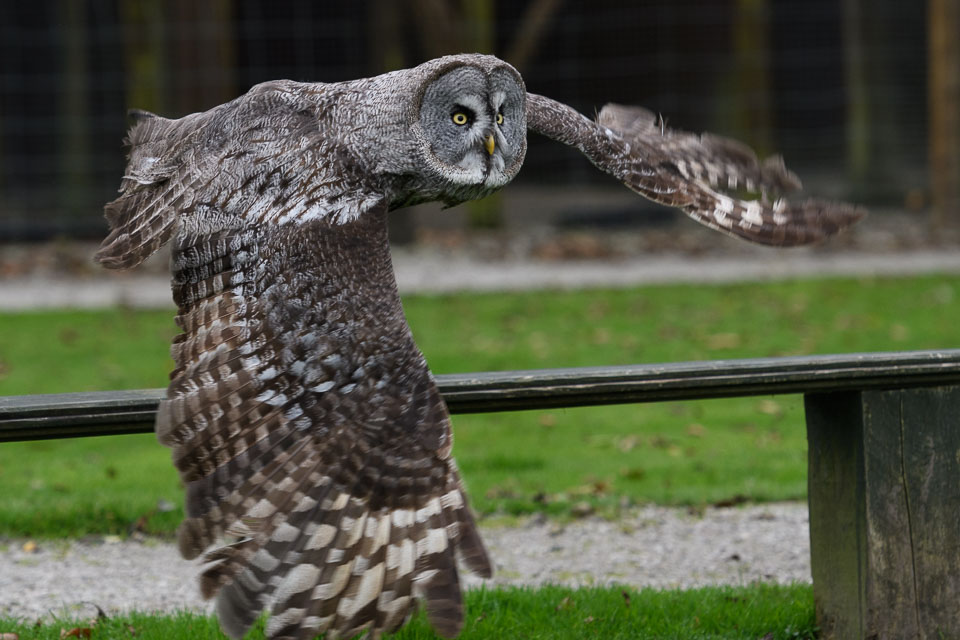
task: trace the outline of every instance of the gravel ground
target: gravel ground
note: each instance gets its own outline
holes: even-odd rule
[[[659,283],[708,283],[769,280],[817,276],[859,276],[908,275],[938,272],[960,274],[960,252],[953,250],[923,250],[897,254],[869,253],[841,254],[788,253],[735,257],[656,256],[639,259],[605,259],[556,262],[528,259],[493,261],[467,257],[452,257],[430,252],[395,252],[394,261],[399,286],[402,293],[431,293],[455,291],[494,291],[545,288],[621,287]],[[172,308],[169,277],[165,274],[125,274],[83,278],[38,273],[24,276],[0,279],[0,310],[15,310],[45,308],[93,308],[119,305],[143,308]]]
[[[577,585],[616,583],[636,586],[679,587],[771,581],[784,583],[810,580],[807,507],[803,504],[786,503],[732,508],[710,508],[698,515],[684,509],[647,506],[614,522],[591,518],[562,525],[536,517],[516,527],[484,527],[482,533],[496,566],[492,585],[531,585],[550,583]],[[109,613],[132,609],[144,610],[205,609],[196,592],[197,564],[181,560],[173,544],[153,539],[129,541],[107,540],[43,542],[30,552],[32,542],[10,541],[0,548],[0,614],[29,620],[55,615],[91,616],[97,605]],[[485,581],[473,576],[465,576],[465,582],[472,587]]]
[[[765,247],[730,238],[676,215],[664,226],[585,231],[565,230],[526,219],[538,211],[542,193],[532,202],[518,201],[515,209],[526,212],[522,219],[507,219],[507,229],[497,232],[464,231],[460,228],[427,227],[414,244],[395,244],[392,255],[401,292],[493,291],[544,288],[613,287],[675,282],[729,282],[819,276],[865,276],[908,275],[936,272],[960,274],[960,230],[931,235],[923,217],[916,213],[878,212],[846,232],[813,247],[782,249]],[[61,241],[35,245],[0,245],[0,310],[60,307],[102,307],[120,304],[137,307],[172,308],[166,248],[132,272],[111,272],[92,263],[97,243]],[[578,192],[563,194],[563,201],[603,202],[605,194]],[[618,190],[620,207],[637,201],[633,193]],[[440,213],[435,221],[463,215],[463,211],[454,209]]]

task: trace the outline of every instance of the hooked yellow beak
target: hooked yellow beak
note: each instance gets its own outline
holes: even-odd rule
[[[493,135],[489,134],[485,140],[485,147],[489,155],[493,155],[495,148],[495,140]]]

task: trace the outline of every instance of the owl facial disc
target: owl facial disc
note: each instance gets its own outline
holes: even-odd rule
[[[490,191],[506,185],[521,167],[526,148],[525,91],[511,68],[506,66],[487,69],[464,65],[445,71],[430,82],[424,93],[420,107],[419,124],[425,144],[427,160],[443,178],[460,187],[474,187],[479,191]]]

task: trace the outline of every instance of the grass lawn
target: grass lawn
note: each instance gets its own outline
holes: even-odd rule
[[[960,280],[945,275],[897,279],[832,279],[717,286],[652,286],[633,289],[407,297],[404,304],[417,339],[436,373],[844,352],[955,347],[960,343]],[[804,498],[806,442],[800,397],[785,396],[464,416],[455,416],[455,452],[476,509],[485,514],[520,514],[540,510],[561,516],[583,501],[611,515],[624,504],[646,502],[699,505],[740,497],[757,501]],[[161,534],[171,532],[181,517],[182,495],[167,451],[149,435],[0,444],[0,535],[45,537],[127,532],[134,528]],[[110,310],[0,314],[0,395],[164,386],[169,368],[168,344],[175,331],[171,311]]]
[[[678,591],[637,590],[629,588],[586,588],[577,590],[559,587],[519,588],[469,591],[466,597],[467,617],[460,639],[465,640],[488,638],[591,638],[645,640],[705,640],[709,639],[780,640],[815,637],[813,596],[809,585],[778,586],[758,585],[744,588],[723,587]],[[180,640],[225,639],[213,617],[183,613],[174,615],[132,615],[102,620],[95,625],[89,637],[95,639]],[[18,633],[20,640],[62,639],[61,630],[89,627],[89,621],[72,622],[64,621],[38,627],[0,618],[0,632]],[[413,621],[391,637],[400,640],[424,640],[435,637],[421,612]],[[264,638],[261,621],[247,636],[247,640]]]

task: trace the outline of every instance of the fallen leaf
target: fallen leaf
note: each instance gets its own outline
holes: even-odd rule
[[[610,482],[606,480],[595,480],[592,484],[592,491],[594,495],[598,496],[604,496],[610,492],[612,488],[612,486]]]
[[[556,610],[559,611],[569,609],[575,605],[569,596],[565,596],[556,607]]]
[[[738,506],[745,503],[749,500],[745,495],[738,494],[730,498],[720,500],[713,503],[713,506],[717,508],[728,508]]]
[[[908,328],[901,324],[895,323],[890,328],[889,335],[891,340],[896,341],[904,341],[908,339],[910,333]]]
[[[765,415],[778,416],[783,414],[783,408],[777,401],[770,399],[763,399],[757,405],[757,410]]]
[[[59,332],[58,336],[61,342],[65,345],[69,346],[76,342],[79,336],[79,331],[74,328],[65,328]]]
[[[588,624],[593,622],[594,621],[594,617],[592,616],[588,616],[588,617],[584,619],[584,622]]]
[[[706,508],[702,503],[697,505],[691,505],[687,507],[687,514],[694,517],[698,518],[702,518],[705,514]]]
[[[60,637],[61,639],[68,638],[90,638],[92,634],[92,629],[88,627],[76,627],[69,630],[61,629]]]
[[[36,553],[39,549],[39,548],[36,542],[32,540],[27,540],[22,546],[22,550],[27,553]]]
[[[550,428],[556,426],[557,422],[556,416],[550,413],[546,413],[541,415],[538,420],[539,424],[543,427]]]
[[[620,473],[621,476],[627,479],[634,480],[639,480],[643,479],[646,475],[646,469],[638,467],[634,467],[632,468],[626,468],[621,470]]]
[[[650,438],[649,442],[650,446],[656,448],[665,449],[671,446],[672,442],[667,438],[660,435],[657,435]]]
[[[629,452],[639,444],[640,440],[636,435],[630,435],[616,440],[616,447],[623,452]]]
[[[622,589],[621,594],[625,602],[625,606],[628,607],[630,606],[631,600],[630,596],[628,592]]]
[[[735,333],[717,333],[707,337],[706,343],[708,348],[712,350],[731,349],[740,346],[741,342],[741,338],[739,334]]]
[[[571,515],[576,518],[583,518],[592,515],[596,509],[588,502],[582,501],[574,504],[570,509]]]
[[[149,519],[147,514],[139,516],[132,526],[132,531],[145,532],[147,531]]]
[[[0,634],[0,640],[19,640],[19,634],[11,632],[4,632]]]
[[[702,424],[696,423],[692,423],[687,426],[686,431],[687,435],[693,437],[700,438],[704,436],[706,432],[705,428]]]

